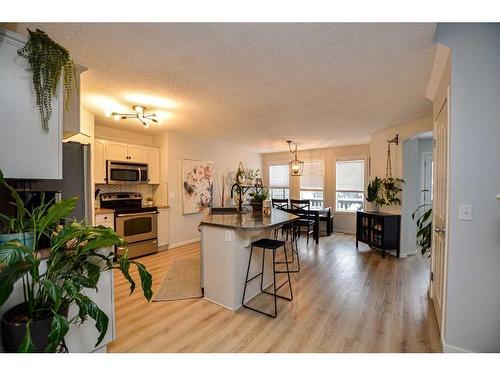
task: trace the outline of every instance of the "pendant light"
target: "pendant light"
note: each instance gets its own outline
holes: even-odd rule
[[[297,155],[297,144],[294,144],[294,148],[292,151],[291,143],[292,145],[292,141],[288,140],[287,142],[291,153],[294,153],[294,160],[292,160],[289,164],[289,168],[290,176],[303,176],[304,162],[300,160],[298,160]]]

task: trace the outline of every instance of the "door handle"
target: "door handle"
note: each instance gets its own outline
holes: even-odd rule
[[[438,227],[434,228],[435,233],[442,233],[442,234],[446,233],[446,228],[443,228]]]

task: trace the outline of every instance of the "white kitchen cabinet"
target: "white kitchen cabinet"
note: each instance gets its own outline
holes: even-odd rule
[[[147,147],[139,145],[129,144],[128,145],[128,161],[136,163],[146,163],[147,161]]]
[[[147,160],[149,177],[148,184],[160,184],[160,150],[157,148],[148,147],[147,150]]]
[[[158,221],[158,245],[160,250],[164,250],[168,247],[169,243],[169,239],[168,216],[168,208],[159,208]]]
[[[26,60],[17,54],[17,50],[23,47],[26,42],[26,38],[16,33],[6,30],[0,29],[0,111],[2,118],[0,122],[0,167],[6,178],[35,179],[62,179],[63,101],[63,85],[61,81],[52,103],[52,115],[48,123],[49,132],[45,133],[42,128],[39,111],[36,104],[31,72],[25,71],[28,65]]]
[[[115,213],[111,212],[110,213],[106,213],[96,214],[95,217],[95,221],[96,225],[101,225],[110,228],[114,230],[114,214]]]
[[[94,184],[106,184],[106,157],[105,148],[106,146],[105,141],[96,139],[94,142],[93,153],[94,151]]]
[[[106,160],[118,161],[122,161],[126,162],[129,161],[128,154],[128,145],[127,143],[111,141],[106,141],[106,145],[105,150]]]

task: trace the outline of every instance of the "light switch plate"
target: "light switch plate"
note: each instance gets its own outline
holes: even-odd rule
[[[463,221],[472,221],[473,214],[472,211],[472,205],[465,204],[461,204],[460,207],[459,219]]]
[[[225,240],[226,242],[230,242],[231,240],[231,231],[227,230],[225,232]]]

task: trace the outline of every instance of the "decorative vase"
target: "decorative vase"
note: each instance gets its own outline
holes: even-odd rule
[[[379,212],[379,205],[373,202],[367,202],[365,211]]]
[[[33,232],[21,232],[23,233],[2,234],[0,234],[0,244],[2,244],[12,240],[17,240],[24,244],[25,247],[32,248],[33,246]]]
[[[27,322],[20,319],[26,312],[26,305],[23,303],[15,306],[6,312],[2,318],[1,324],[2,328],[2,342],[5,352],[17,353],[26,332],[26,326]],[[30,334],[35,348],[34,352],[44,352],[44,351],[48,344],[48,338],[51,328],[52,316],[44,319],[34,320],[30,321]]]

